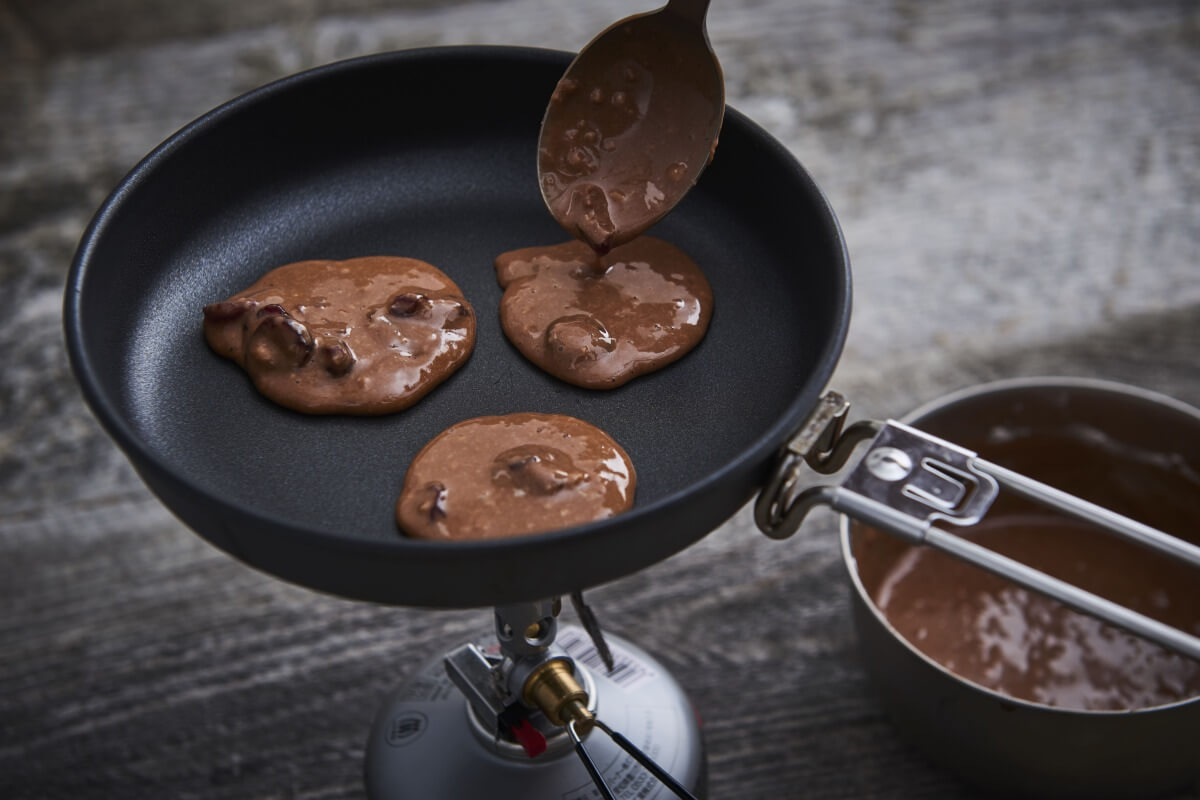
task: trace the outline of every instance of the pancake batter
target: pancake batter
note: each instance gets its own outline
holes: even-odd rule
[[[475,341],[475,314],[457,285],[436,267],[412,258],[373,256],[340,261],[311,260],[280,266],[234,297],[204,307],[204,333],[212,350],[244,367],[259,392],[279,404],[303,413],[376,415],[394,412],[411,406],[460,367],[468,359]]]
[[[551,98],[539,138],[538,167],[543,197],[554,218],[571,234],[602,254],[633,239],[673,208],[696,181],[712,155],[724,113],[723,83],[710,50],[697,44],[696,22],[667,10],[621,22],[592,42],[559,82]]]
[[[917,649],[966,679],[1008,695],[1051,706],[1085,710],[1121,710],[1154,706],[1200,695],[1200,664],[931,548],[912,546],[874,530],[861,530],[853,548],[864,584],[890,623]],[[1004,492],[983,523],[961,531],[970,540],[1175,627],[1200,635],[1200,586],[1194,569]],[[1146,451],[1114,440],[1095,429],[1082,426],[1061,436],[1026,438],[1008,433],[999,441],[963,442],[989,460],[1193,542],[1200,515],[1200,474],[1184,455]]]
[[[700,342],[708,328],[713,306],[712,288],[698,266],[678,247],[645,235],[608,253],[597,261],[588,246],[576,240],[555,246],[527,248],[504,253],[496,259],[497,278],[505,290],[500,309],[501,325],[507,337],[528,359],[558,378],[585,388],[611,389],[681,358]]]
[[[460,422],[438,435],[421,450],[408,468],[396,509],[397,522],[404,532],[416,538],[443,540],[489,539],[525,535],[568,527],[610,517],[632,507],[636,483],[635,469],[625,451],[603,431],[581,420],[564,415],[521,413],[500,416],[479,417]]]

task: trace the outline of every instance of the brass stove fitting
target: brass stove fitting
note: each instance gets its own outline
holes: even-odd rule
[[[577,733],[581,736],[586,735],[594,725],[594,716],[588,709],[588,695],[576,680],[571,662],[563,658],[554,658],[533,670],[525,681],[522,692],[524,702],[542,711],[553,724],[564,727],[574,721]]]

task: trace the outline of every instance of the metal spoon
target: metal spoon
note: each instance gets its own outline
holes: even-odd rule
[[[543,120],[539,142],[538,174],[543,197],[552,215],[566,230],[601,254],[637,236],[668,213],[695,183],[715,151],[724,111],[724,86],[721,68],[708,40],[704,19],[710,0],[670,0],[662,9],[625,18],[602,32],[579,53],[557,85]]]

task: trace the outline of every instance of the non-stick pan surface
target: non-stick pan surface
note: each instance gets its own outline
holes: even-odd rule
[[[711,531],[752,496],[782,444],[815,401],[839,355],[849,315],[849,265],[836,221],[819,190],[787,151],[739,113],[728,113],[715,160],[685,202],[651,232],[682,247],[708,272],[717,302],[709,334],[695,351],[666,369],[606,393],[571,387],[534,368],[507,341],[500,330],[493,257],[505,250],[567,239],[542,205],[535,176],[537,133],[546,102],[570,56],[529,49],[465,47],[400,52],[341,62],[273,83],[217,109],[177,133],[136,167],[101,208],[81,244],[66,287],[66,335],[75,371],[94,411],[154,492],[185,522],[208,540],[255,567],[318,590],[370,601],[438,607],[467,607],[538,598],[605,582],[661,560]],[[248,285],[264,272],[287,261],[393,253],[428,260],[456,279],[480,318],[476,351],[460,371],[410,410],[381,418],[309,417],[283,409],[261,397],[238,367],[209,351],[203,338],[201,307]],[[465,418],[522,411],[566,413],[609,431],[632,456],[639,478],[636,506],[624,516],[578,528],[520,539],[471,543],[414,542],[398,533],[392,511],[408,462],[432,436]]]

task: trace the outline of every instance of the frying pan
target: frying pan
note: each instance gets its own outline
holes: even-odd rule
[[[750,499],[766,478],[774,457],[814,403],[835,365],[849,324],[849,260],[835,217],[813,180],[782,146],[740,113],[728,111],[715,160],[683,203],[651,232],[682,247],[707,271],[717,302],[707,339],[681,361],[615,390],[600,392],[568,386],[528,363],[507,341],[500,330],[493,258],[507,249],[563,241],[564,235],[543,206],[536,179],[536,144],[541,114],[571,54],[527,48],[448,47],[395,52],[335,63],[272,83],[217,108],[176,133],[133,169],[97,212],[78,249],[65,290],[65,332],[73,368],[93,411],[153,492],[200,536],[251,566],[314,590],[374,602],[432,607],[474,607],[543,598],[610,581],[665,558],[710,532]],[[384,417],[311,417],[286,410],[261,397],[238,367],[209,351],[203,337],[201,307],[238,291],[275,266],[300,259],[339,259],[372,254],[404,255],[432,262],[456,280],[476,309],[479,324],[476,351],[460,371],[408,411]],[[437,433],[468,417],[524,411],[570,414],[600,426],[628,450],[639,476],[635,508],[620,517],[526,538],[472,542],[415,541],[398,533],[392,511],[410,458]]]

